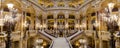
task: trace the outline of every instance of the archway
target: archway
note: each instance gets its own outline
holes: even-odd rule
[[[65,29],[65,15],[63,14],[58,14],[57,19],[58,17],[57,22],[57,28],[59,37],[64,37]]]

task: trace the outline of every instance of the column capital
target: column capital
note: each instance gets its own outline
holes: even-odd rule
[[[56,20],[58,13],[56,10],[53,15],[53,16]]]
[[[69,14],[66,10],[65,14],[65,18],[68,18],[69,16]]]

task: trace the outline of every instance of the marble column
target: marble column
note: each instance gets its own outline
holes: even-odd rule
[[[97,40],[96,35],[96,31],[94,31],[94,38],[95,42],[94,40],[95,44],[95,48],[97,48]]]
[[[19,42],[19,48],[23,48],[23,44],[21,39]]]
[[[69,14],[67,10],[64,15],[65,15],[65,27],[66,31],[65,32],[65,36],[67,36],[67,32],[69,35],[69,30],[68,20]],[[66,26],[67,24],[68,26],[68,27]]]
[[[65,3],[65,7],[69,7],[68,2],[69,1],[64,1]]]
[[[47,23],[47,19],[46,21],[47,17],[46,12],[45,14],[44,12],[42,21],[43,29],[44,30],[46,30],[47,24],[46,26]]]
[[[35,18],[35,30],[37,30],[38,26],[37,28],[37,23],[39,23],[38,17],[40,16],[38,12],[40,11],[36,11]]]
[[[54,25],[56,25],[57,25],[57,14],[58,15],[57,11],[55,11],[53,17],[54,15]],[[55,36],[58,37],[57,34],[58,36],[57,32],[58,34],[57,30],[57,26],[56,27],[54,26],[55,28]]]
[[[28,36],[28,31],[26,33],[26,37],[24,41],[23,39],[24,46],[23,44],[24,48],[27,48],[27,44]]]
[[[88,45],[84,44],[84,48],[87,48],[87,46]]]
[[[99,44],[99,48],[103,48],[102,41],[102,32],[100,32]]]
[[[12,48],[15,48],[14,45],[16,43],[12,42]]]
[[[54,7],[57,7],[58,3],[59,2],[53,1],[54,5]]]
[[[80,25],[79,19],[80,17],[79,11],[78,13],[77,11],[75,17],[76,21],[75,19],[76,23],[74,24],[78,24],[78,29],[77,30],[81,29],[80,28],[79,24]]]
[[[20,37],[19,44],[19,48],[22,48],[22,42],[24,34],[23,29],[24,31],[24,25],[23,27],[24,19],[22,15],[22,17],[21,21],[22,19],[20,29],[21,30],[20,33]]]

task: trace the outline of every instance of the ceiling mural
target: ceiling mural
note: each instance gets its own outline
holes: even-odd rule
[[[83,4],[84,2],[84,0],[38,0],[38,2],[42,7],[46,8],[50,8],[55,6],[56,4],[57,6],[58,7],[64,7],[68,6],[66,7],[76,8]]]

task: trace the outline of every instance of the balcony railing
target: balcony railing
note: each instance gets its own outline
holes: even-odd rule
[[[11,39],[15,41],[16,40],[20,40],[22,37],[21,32],[19,31],[15,32],[12,32],[11,35]]]
[[[102,40],[109,40],[110,38],[110,32],[106,31],[99,31],[100,33],[99,34],[99,38],[100,36]]]
[[[3,33],[0,33],[0,38],[2,38],[6,37],[6,36],[5,32],[1,32]]]

